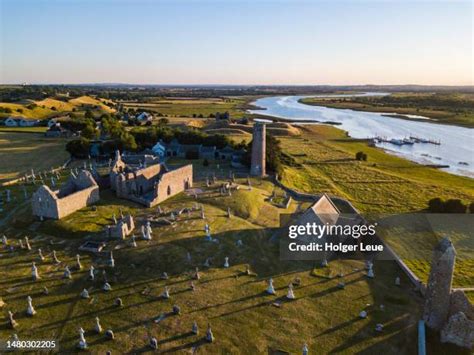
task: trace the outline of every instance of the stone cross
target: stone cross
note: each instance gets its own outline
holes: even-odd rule
[[[87,349],[88,346],[86,340],[84,336],[85,332],[82,328],[79,328],[79,337],[78,348],[82,350]]]
[[[36,312],[32,304],[32,298],[29,296],[27,296],[27,304],[28,302],[27,310],[26,312],[28,316],[32,316],[36,314]]]
[[[367,272],[367,277],[370,278],[374,278],[375,276],[372,265],[371,263],[370,266]]]
[[[224,268],[228,268],[229,266],[229,258],[227,257],[225,257]]]

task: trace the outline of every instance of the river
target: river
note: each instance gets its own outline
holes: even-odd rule
[[[347,131],[352,138],[361,138],[384,137],[388,139],[403,139],[411,136],[441,142],[440,146],[429,143],[417,143],[410,145],[403,145],[399,146],[391,143],[379,142],[375,144],[384,149],[389,153],[404,157],[410,160],[423,164],[449,165],[449,168],[443,168],[443,170],[459,175],[474,177],[474,129],[456,126],[417,121],[385,116],[381,113],[367,112],[308,105],[297,102],[302,98],[309,97],[338,97],[355,95],[313,95],[309,96],[287,96],[267,97],[256,100],[253,104],[265,110],[252,110],[248,112],[298,121],[306,121],[335,122],[340,123],[337,127]],[[357,95],[386,95],[382,93],[366,93]]]

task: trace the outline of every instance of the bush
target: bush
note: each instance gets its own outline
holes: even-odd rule
[[[356,153],[355,158],[356,160],[361,161],[367,161],[367,154],[363,153],[365,152],[360,151]]]
[[[428,203],[428,208],[430,212],[437,213],[443,213],[444,203],[440,198],[432,198]]]
[[[432,198],[428,203],[428,208],[430,212],[435,213],[466,213],[468,206],[464,204],[461,200],[457,199],[451,199],[444,201],[439,198]],[[471,209],[472,202],[470,207]]]

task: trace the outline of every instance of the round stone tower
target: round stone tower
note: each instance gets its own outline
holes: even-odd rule
[[[423,318],[427,326],[438,331],[442,328],[448,317],[450,302],[451,290],[456,254],[453,244],[448,238],[443,238],[435,248],[433,254],[430,273],[427,285],[425,297],[425,302]]]
[[[266,174],[266,127],[264,122],[255,122],[253,129],[252,154],[251,159],[251,164],[250,175],[264,177]]]

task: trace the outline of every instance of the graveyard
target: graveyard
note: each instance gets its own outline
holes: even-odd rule
[[[272,241],[281,214],[305,210],[309,202],[293,200],[287,209],[269,200],[272,195],[283,198],[285,193],[269,179],[235,173],[232,194],[222,193],[221,184],[229,179],[234,170],[226,162],[204,166],[200,160],[193,162],[195,183],[192,190],[177,195],[152,208],[145,208],[133,202],[117,198],[111,191],[101,191],[101,198],[95,205],[85,207],[62,219],[40,221],[32,216],[29,204],[24,204],[3,220],[2,230],[13,250],[1,250],[0,267],[3,310],[10,309],[17,324],[13,332],[5,321],[1,323],[0,338],[9,340],[15,333],[21,339],[56,339],[60,353],[78,351],[79,328],[83,329],[88,352],[137,353],[153,351],[151,341],[159,352],[186,352],[219,353],[242,349],[247,353],[278,352],[301,353],[304,346],[317,354],[338,351],[377,353],[415,352],[417,343],[417,322],[421,315],[423,300],[394,261],[375,261],[375,278],[368,278],[363,260],[331,260],[326,268],[313,261],[280,261],[278,244]],[[135,219],[134,237],[117,240],[106,239],[104,228],[128,213]],[[428,337],[428,349],[434,353],[449,351],[453,346],[440,344],[436,336]],[[105,247],[98,253],[80,252],[80,247],[87,241],[105,242]],[[12,187],[11,198],[19,201],[23,199],[24,190]],[[65,180],[69,172],[65,170],[56,175],[58,183]],[[146,238],[140,228],[150,222],[150,233]],[[37,280],[33,282],[31,262],[35,262]],[[275,294],[266,292],[271,277]],[[34,315],[28,315],[28,297],[30,297]],[[182,165],[186,160],[174,159],[169,164]],[[294,299],[287,297],[291,283]],[[207,339],[209,325],[214,341]],[[400,286],[393,282],[399,276]],[[375,330],[382,323],[383,331]]]

